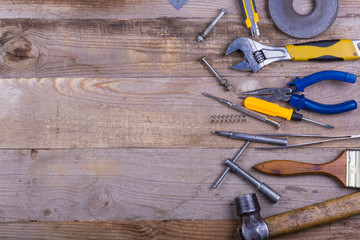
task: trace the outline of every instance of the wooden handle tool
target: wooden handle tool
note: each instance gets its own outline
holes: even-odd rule
[[[269,231],[269,238],[288,233],[295,232],[342,219],[358,214],[360,214],[360,191],[352,194],[337,198],[326,201],[312,205],[307,206],[269,217],[265,218],[265,222],[267,223]]]
[[[341,183],[345,187],[349,187],[360,188],[360,150],[345,150],[339,157],[332,161],[328,163],[322,164],[312,164],[308,163],[284,160],[274,160],[261,163],[253,166],[253,168],[263,173],[274,175],[284,176],[306,174],[320,174],[329,176],[335,179]]]

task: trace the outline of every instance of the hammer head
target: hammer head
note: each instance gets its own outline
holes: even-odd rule
[[[256,42],[248,38],[243,37],[235,40],[230,44],[227,50],[225,55],[228,55],[238,50],[240,50],[244,53],[245,57],[245,60],[238,63],[231,67],[237,70],[251,70],[255,72],[259,71],[261,67],[260,66],[255,57],[255,52],[257,51],[256,46]]]
[[[267,240],[269,237],[269,231],[267,225],[264,220],[260,215],[260,206],[255,193],[243,195],[235,199],[236,211],[241,220],[242,224],[237,230],[238,239],[243,240]]]

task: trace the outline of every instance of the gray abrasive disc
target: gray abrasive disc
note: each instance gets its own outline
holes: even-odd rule
[[[286,34],[295,38],[312,38],[317,36],[328,30],[335,20],[338,12],[338,0],[315,0],[315,6],[313,10],[310,14],[306,15],[301,15],[296,12],[293,7],[293,0],[269,0],[269,10],[271,17],[278,28]]]

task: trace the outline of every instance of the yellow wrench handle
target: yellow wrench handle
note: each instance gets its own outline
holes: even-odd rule
[[[245,107],[252,110],[262,113],[272,116],[284,118],[287,120],[291,120],[293,113],[293,109],[289,109],[281,107],[279,105],[269,102],[257,98],[251,97],[247,97],[244,102]]]
[[[289,53],[292,61],[328,61],[341,60],[345,61],[350,60],[355,60],[359,59],[359,56],[352,41],[347,39],[341,39],[339,40],[330,40],[310,42],[307,43],[290,45],[285,46]]]

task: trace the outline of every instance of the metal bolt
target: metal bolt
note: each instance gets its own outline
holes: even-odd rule
[[[205,38],[215,25],[220,19],[223,15],[227,14],[227,11],[223,8],[221,8],[221,12],[218,15],[207,28],[204,32],[199,35],[198,35],[197,39],[199,42],[203,42],[205,39]]]
[[[225,87],[228,92],[231,88],[232,90],[232,85],[229,85],[227,82],[227,80],[222,78],[213,68],[206,60],[205,57],[202,57],[200,61],[208,68],[219,81],[220,84]]]

